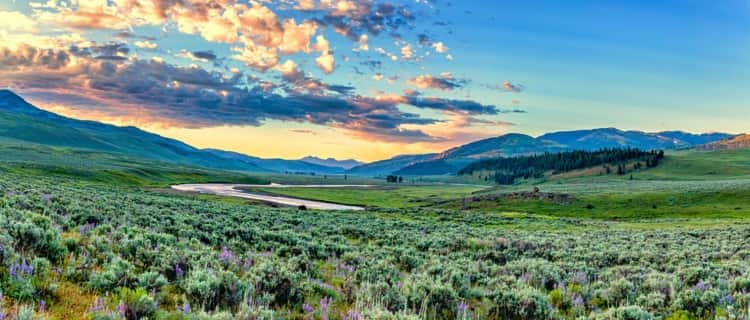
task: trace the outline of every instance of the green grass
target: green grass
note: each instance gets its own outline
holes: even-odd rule
[[[663,163],[657,167],[637,174],[637,178],[646,179],[673,180],[704,180],[727,179],[745,179],[750,178],[750,149],[737,149],[735,150],[711,151],[700,151],[694,150],[670,152],[667,155]]]
[[[639,220],[673,218],[698,219],[750,219],[750,188],[744,189],[728,189],[717,191],[694,191],[690,192],[676,191],[645,192],[635,193],[629,192],[617,193],[586,194],[577,197],[575,201],[569,204],[559,204],[549,201],[540,200],[504,199],[493,201],[488,200],[471,202],[465,205],[459,201],[455,201],[443,207],[448,208],[470,210],[476,210],[484,212],[517,212],[540,215],[559,217],[612,220]]]
[[[12,173],[31,176],[71,177],[79,180],[120,185],[130,185],[148,187],[166,187],[172,184],[185,183],[232,182],[238,183],[263,184],[271,182],[267,178],[238,172],[205,169],[178,165],[156,161],[134,158],[121,155],[67,148],[32,145],[0,144],[0,172]]]
[[[344,204],[386,208],[409,208],[429,206],[451,199],[461,198],[483,189],[482,187],[449,185],[426,185],[424,186],[380,186],[369,188],[255,188],[251,190],[265,193],[289,196],[299,198]]]

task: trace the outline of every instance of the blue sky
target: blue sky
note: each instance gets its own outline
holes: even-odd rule
[[[202,147],[223,148],[261,156],[301,157],[308,154],[374,160],[398,154],[437,151],[473,140],[514,131],[534,135],[552,131],[604,127],[653,131],[666,130],[748,132],[750,84],[750,3],[742,0],[714,1],[417,1],[291,0],[256,3],[240,0],[190,0],[179,6],[160,0],[84,0],[20,1],[0,3],[0,75],[0,85],[8,86],[45,108],[71,116],[139,127]]]

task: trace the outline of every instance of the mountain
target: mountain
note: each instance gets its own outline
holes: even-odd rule
[[[344,169],[318,165],[296,160],[263,159],[217,150],[201,150],[176,140],[149,133],[134,127],[121,127],[93,121],[78,120],[65,117],[37,108],[9,90],[0,90],[0,141],[17,143],[31,143],[39,145],[63,147],[125,155],[133,157],[215,169],[257,172],[288,172],[343,173]]]
[[[345,174],[371,176],[380,176],[396,173],[402,175],[434,175],[453,174],[470,163],[483,159],[524,155],[571,150],[595,150],[603,148],[630,147],[646,150],[684,148],[705,145],[709,148],[732,148],[747,145],[748,137],[735,137],[724,133],[695,134],[678,131],[650,133],[638,131],[625,131],[614,128],[607,128],[549,133],[535,138],[521,134],[509,134],[477,141],[438,153],[396,156],[390,159],[364,164],[351,160],[324,159],[313,157],[306,157],[298,160],[264,159],[233,152],[211,149],[198,149],[179,141],[143,131],[134,127],[122,127],[91,121],[78,120],[65,117],[37,108],[9,90],[0,90],[0,141],[5,142],[65,147],[118,154],[134,157],[216,169],[259,172],[298,172],[328,174]]]
[[[85,150],[98,151],[125,155],[134,157],[216,169],[268,172],[270,170],[246,164],[241,164],[209,154],[179,141],[143,131],[134,127],[122,127],[95,122],[72,119],[39,109],[30,104],[14,93],[8,90],[0,90],[0,137],[6,141],[20,142],[51,146],[67,147]]]
[[[625,131],[614,128],[596,129],[549,133],[536,138],[542,140],[551,141],[564,146],[570,150],[596,150],[604,148],[619,148],[628,147],[642,149],[642,150],[687,148],[731,137],[731,135],[719,133],[705,134],[695,134],[678,131],[671,131],[651,133],[639,131]]]
[[[688,148],[713,142],[732,137],[732,135],[720,133],[700,134],[695,134],[679,131],[669,131],[653,133],[638,131],[625,131],[614,128],[597,129],[557,132],[545,134],[535,138],[527,135],[513,133],[481,140],[447,150],[434,156],[423,155],[421,160],[413,161],[402,167],[390,172],[381,172],[380,175],[386,174],[409,175],[438,175],[455,174],[458,170],[475,161],[483,159],[529,155],[550,152],[557,152],[575,150],[598,150],[604,148],[621,148],[630,147],[644,150]],[[381,167],[393,168],[399,165],[399,161],[385,160],[380,163]]]
[[[454,174],[467,165],[478,160],[492,158],[526,155],[548,152],[556,152],[565,150],[565,147],[553,142],[537,139],[527,135],[514,133],[481,140],[447,150],[426,161],[415,163],[400,169],[394,173],[400,175],[435,175]]]
[[[436,154],[423,154],[419,155],[401,155],[388,159],[365,164],[351,168],[347,172],[348,174],[366,176],[381,176],[390,174],[410,165],[428,160],[436,156]]]
[[[713,150],[732,150],[737,149],[750,148],[750,134],[743,134],[731,138],[719,141],[709,143],[701,147],[702,149]]]
[[[348,169],[364,164],[364,163],[353,159],[339,160],[332,158],[323,159],[321,158],[309,156],[302,158],[298,160],[308,163],[329,167]]]
[[[231,160],[236,162],[264,168],[277,172],[300,172],[309,173],[332,174],[343,174],[345,170],[344,168],[327,166],[311,163],[305,161],[299,160],[271,159],[267,159],[250,156],[244,154],[228,151],[213,149],[204,149],[204,151],[212,154],[218,157]]]

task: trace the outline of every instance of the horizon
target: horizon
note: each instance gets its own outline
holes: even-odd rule
[[[746,132],[746,120],[739,116],[748,108],[750,77],[745,71],[750,63],[750,4],[741,0],[718,3],[669,1],[657,4],[643,2],[557,3],[548,1],[534,4],[484,2],[452,3],[425,1],[315,1],[269,2],[227,1],[219,8],[202,12],[197,0],[158,8],[121,0],[106,3],[55,1],[18,1],[0,4],[0,72],[4,75],[0,87],[11,87],[35,106],[69,117],[135,127],[198,147],[227,150],[265,158],[298,159],[307,156],[372,162],[403,154],[435,153],[478,140],[515,132],[537,137],[544,133],[608,127],[647,132],[680,131],[695,133],[722,132],[736,134]]]

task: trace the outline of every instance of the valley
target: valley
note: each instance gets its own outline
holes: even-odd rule
[[[735,145],[735,137],[673,133],[646,134],[610,129],[554,134],[543,139],[513,134],[461,146],[439,154],[407,155],[368,164],[317,158],[303,165],[296,160],[263,159],[215,150],[200,150],[133,129],[67,120],[22,105],[22,116],[3,110],[3,119],[24,127],[0,132],[0,315],[30,313],[45,319],[389,319],[742,319],[750,300],[746,267],[750,229],[750,150],[740,147],[707,147],[713,145]],[[113,147],[94,143],[103,128],[139,145]],[[55,134],[48,120],[69,122],[71,139]],[[170,147],[158,149],[145,141],[160,141]],[[179,149],[187,158],[164,155]],[[659,148],[645,153],[635,147]],[[623,136],[633,140],[621,146]],[[565,145],[583,149],[571,152]]]

